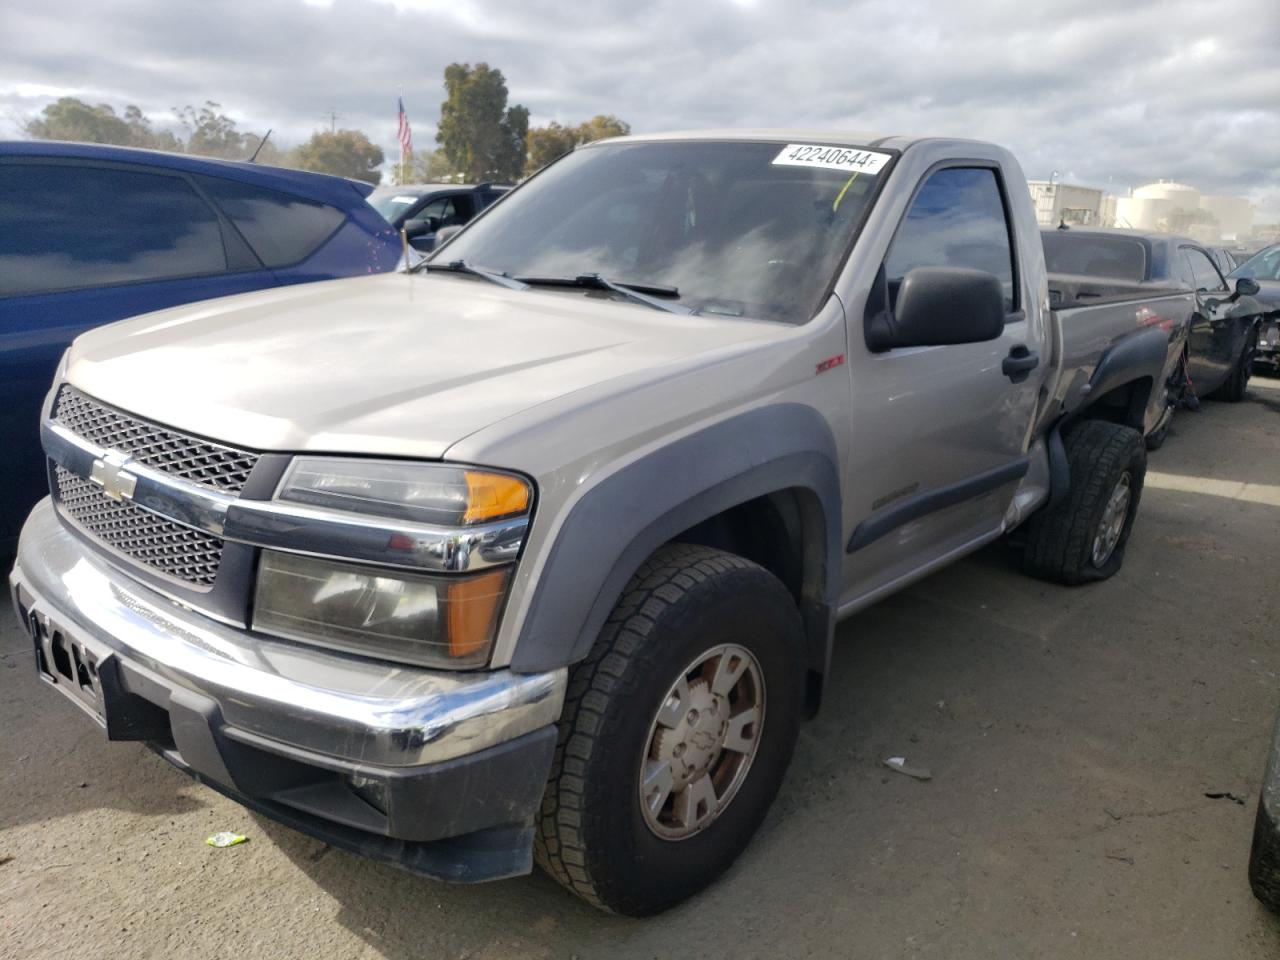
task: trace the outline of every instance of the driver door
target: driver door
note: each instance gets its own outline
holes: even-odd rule
[[[845,479],[845,501],[855,525],[845,564],[844,603],[862,601],[1000,531],[1013,489],[1028,469],[1027,442],[1045,366],[1024,309],[1005,183],[999,165],[974,162],[934,169],[925,175],[889,247],[881,272],[890,311],[903,276],[917,267],[961,267],[993,273],[1005,292],[1005,325],[999,337],[983,342],[898,348],[873,353],[866,349],[859,328],[851,332],[853,406],[850,460]],[[875,308],[873,292],[867,311]]]
[[[1206,251],[1191,245],[1181,245],[1178,252],[1184,263],[1182,273],[1184,281],[1189,283],[1196,296],[1196,312],[1188,339],[1189,351],[1188,365],[1193,382],[1201,395],[1210,392],[1225,380],[1236,357],[1236,326],[1227,316],[1229,304],[1215,302],[1224,300],[1230,295],[1228,285]]]

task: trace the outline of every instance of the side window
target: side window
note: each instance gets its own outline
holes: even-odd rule
[[[454,215],[454,207],[452,198],[446,197],[433,200],[414,213],[410,219],[414,221],[424,221],[434,217],[438,219],[443,223],[446,218]]]
[[[1197,286],[1196,279],[1186,247],[1179,247],[1177,253],[1175,261],[1176,272],[1181,282],[1190,289],[1195,290]]]
[[[462,196],[447,196],[432,201],[412,216],[412,220],[425,220],[431,217],[438,218],[441,226],[460,225],[464,224],[470,220],[472,215],[470,199]]]
[[[1221,275],[1206,253],[1198,248],[1184,247],[1183,249],[1191,268],[1195,289],[1213,292],[1219,292],[1226,289],[1226,285]]]
[[[221,227],[214,212],[182,177],[118,167],[101,167],[54,163],[0,163],[0,297],[216,274],[227,270]]]
[[[199,183],[232,221],[265,265],[274,268],[294,265],[314,253],[338,228],[347,217],[344,212],[328,205],[250,184],[214,177],[200,176]]]
[[[885,269],[892,303],[904,274],[918,267],[962,267],[986,271],[997,276],[1005,293],[1005,312],[1012,312],[1016,304],[1013,262],[1008,222],[995,170],[957,167],[938,170],[920,188],[897,233],[885,261]]]

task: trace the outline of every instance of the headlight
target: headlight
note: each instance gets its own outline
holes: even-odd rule
[[[513,475],[443,464],[302,457],[294,459],[276,495],[277,499],[370,515],[448,527],[465,526],[516,516],[529,511],[532,492],[527,481]]]
[[[423,555],[463,559],[447,573],[431,573],[263,549],[259,565],[252,628],[261,632],[369,656],[444,668],[475,668],[487,663],[522,536],[521,519],[531,510],[533,490],[529,482],[515,475],[447,464],[307,456],[294,459],[276,491],[275,499],[325,510],[311,536],[288,546],[338,558],[370,535],[357,525],[356,539],[347,543],[344,518],[379,518],[378,533],[390,549],[422,549]],[[466,573],[468,555],[483,572]],[[355,552],[351,555],[379,560],[383,554]]]
[[[483,666],[487,661],[510,577],[510,566],[474,575],[427,576],[384,568],[264,550],[259,565],[253,628],[258,631],[364,655],[453,669]]]

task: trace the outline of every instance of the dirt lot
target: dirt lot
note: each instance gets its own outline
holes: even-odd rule
[[[1024,579],[1000,546],[939,574],[843,625],[825,710],[802,731],[798,754],[778,803],[753,845],[725,879],[700,899],[641,923],[602,916],[568,896],[542,875],[473,888],[436,884],[349,856],[251,814],[193,782],[137,744],[106,744],[74,708],[35,682],[26,636],[0,606],[0,956],[9,957],[439,958],[892,957],[1270,958],[1280,957],[1280,924],[1250,897],[1245,874],[1254,806],[1271,718],[1280,700],[1280,380],[1255,380],[1247,403],[1180,416],[1165,448],[1151,457],[1152,475],[1124,570],[1105,585],[1071,591]],[[895,754],[932,769],[932,782],[917,782],[883,768],[880,759]],[[250,843],[216,851],[202,841],[218,829],[247,833]],[[1205,797],[1227,791],[1246,803]]]

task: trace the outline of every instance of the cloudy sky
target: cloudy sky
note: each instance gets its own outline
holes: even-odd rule
[[[442,68],[451,61],[486,62],[504,71],[513,101],[530,107],[533,123],[579,121],[597,113],[614,113],[639,132],[716,126],[806,126],[968,136],[998,141],[1013,148],[1029,177],[1060,176],[1117,192],[1160,177],[1185,181],[1208,193],[1249,194],[1261,208],[1261,219],[1280,220],[1280,4],[1275,0],[915,0],[596,0],[592,2],[433,0],[5,0],[0,5],[0,137],[20,136],[22,122],[60,94],[122,107],[135,102],[159,124],[171,123],[173,106],[213,99],[248,130],[272,128],[285,144],[302,141],[337,111],[339,125],[363,130],[390,155],[395,151],[396,97],[402,91],[419,147],[430,146],[442,97]]]

